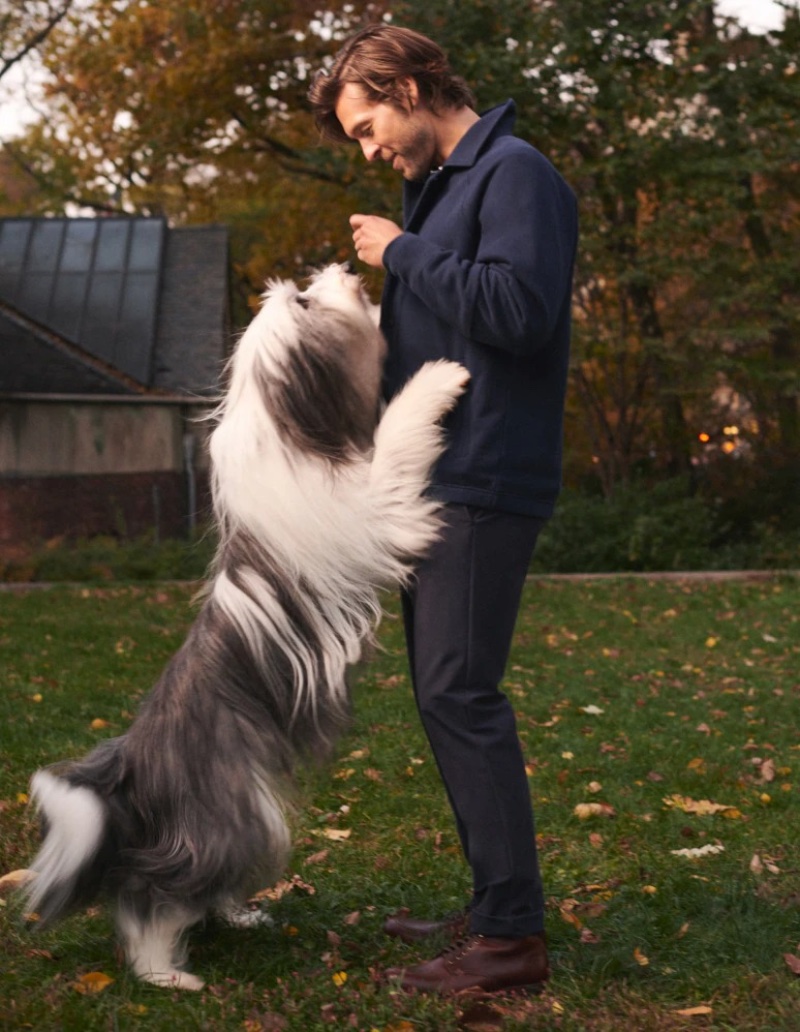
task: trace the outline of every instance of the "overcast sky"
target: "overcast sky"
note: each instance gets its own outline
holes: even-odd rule
[[[774,0],[717,0],[717,9],[721,13],[737,17],[753,31],[762,31],[780,27],[783,19],[783,11]],[[11,72],[0,85],[0,139],[12,137],[24,122],[31,119],[32,114],[22,94],[19,77]],[[796,5],[800,0],[793,0]]]

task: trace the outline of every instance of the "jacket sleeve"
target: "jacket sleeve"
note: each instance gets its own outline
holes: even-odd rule
[[[574,194],[552,166],[532,148],[507,154],[495,165],[475,210],[463,209],[454,214],[454,218],[476,220],[479,236],[474,258],[467,258],[415,233],[405,232],[387,247],[383,258],[386,270],[403,282],[436,315],[468,338],[517,354],[530,353],[548,344],[570,288],[577,239],[577,215]]]

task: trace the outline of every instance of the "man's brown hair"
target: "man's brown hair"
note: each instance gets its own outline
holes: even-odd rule
[[[452,72],[444,51],[428,37],[409,29],[385,24],[374,24],[361,30],[347,40],[335,57],[331,69],[319,71],[313,81],[308,94],[318,128],[324,139],[334,142],[344,142],[348,140],[336,115],[335,108],[345,82],[359,84],[369,100],[375,102],[387,102],[401,109],[408,108],[407,78],[416,81],[421,101],[435,112],[448,108],[475,107],[475,99],[467,83]]]

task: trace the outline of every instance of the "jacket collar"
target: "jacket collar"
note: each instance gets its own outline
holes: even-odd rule
[[[442,167],[468,167],[474,164],[484,147],[497,136],[512,134],[516,116],[516,106],[514,100],[509,100],[504,103],[494,107],[483,113],[478,121],[466,132]]]
[[[496,137],[512,133],[516,115],[516,106],[514,100],[509,100],[502,104],[494,107],[482,114],[479,120],[464,134],[443,166],[428,176],[426,180],[416,181],[405,180],[403,184],[403,198],[404,228],[409,230],[419,223],[431,201],[433,183],[441,178],[439,174],[449,169],[466,168],[474,165],[483,149]]]

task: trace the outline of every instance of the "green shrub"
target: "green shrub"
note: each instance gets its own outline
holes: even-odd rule
[[[653,486],[636,484],[619,488],[610,498],[565,489],[555,513],[540,538],[531,568],[538,572],[638,572],[716,569],[795,568],[800,562],[800,527],[782,526],[777,521],[745,523],[742,517],[732,520],[730,505],[690,492],[686,480],[674,479]]]
[[[157,543],[149,536],[127,541],[108,536],[101,536],[72,543],[50,543],[0,564],[0,580],[42,582],[150,581],[163,580],[195,580],[203,577],[213,556],[214,536],[210,533],[203,533],[192,539],[167,539]]]

